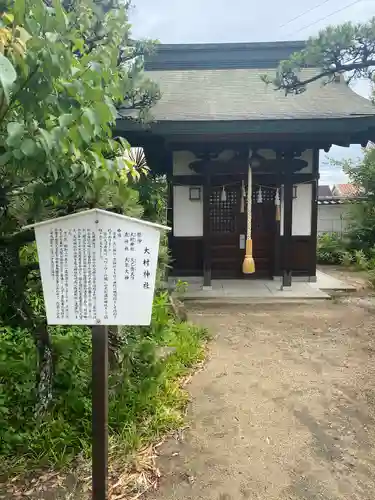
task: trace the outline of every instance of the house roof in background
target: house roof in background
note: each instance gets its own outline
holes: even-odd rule
[[[334,196],[330,198],[326,197],[318,198],[317,204],[320,205],[334,205],[353,204],[359,203],[367,198],[363,197],[342,197]]]
[[[347,197],[355,197],[361,194],[360,189],[356,186],[350,183],[345,183],[347,184],[338,184],[334,185],[333,190],[333,192],[337,193],[337,195]]]
[[[326,185],[318,186],[318,205],[334,205],[349,204],[358,203],[366,199],[363,192],[353,184],[335,184],[331,190],[330,186]]]
[[[332,193],[331,189],[329,185],[319,185],[318,188],[318,198],[326,198],[324,197],[332,198]]]
[[[349,183],[345,184],[337,184],[333,186],[332,191],[329,185],[318,185],[318,205],[334,205],[349,204],[358,203],[366,199],[363,192],[359,188],[352,184]]]

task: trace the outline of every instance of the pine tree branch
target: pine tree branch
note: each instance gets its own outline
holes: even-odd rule
[[[333,76],[340,73],[362,70],[375,66],[375,59],[368,59],[361,62],[357,62],[345,64],[337,64],[335,68],[329,69],[322,71],[315,75],[309,78],[302,80],[297,79],[295,82],[287,83],[282,83],[283,76],[281,76],[281,81],[276,83],[276,89],[279,90],[284,89],[289,93],[297,90],[304,87],[313,82],[329,76]]]

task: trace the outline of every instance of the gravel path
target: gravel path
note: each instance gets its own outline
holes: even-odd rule
[[[160,490],[149,497],[158,500],[373,500],[375,496],[375,339],[375,316],[355,305],[336,304],[330,301],[300,305],[245,306],[237,307],[191,311],[191,319],[209,328],[214,337],[205,369],[194,376],[189,388],[192,399],[188,414],[189,428],[177,437],[168,441],[160,450],[159,466],[162,473]]]

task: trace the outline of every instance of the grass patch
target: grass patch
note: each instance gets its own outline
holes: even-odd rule
[[[37,370],[35,348],[29,332],[19,329],[1,328],[0,341],[0,473],[3,477],[18,473],[45,468],[64,469],[72,466],[77,458],[89,459],[91,452],[91,333],[88,328],[73,327],[69,328],[51,328],[54,349],[57,357],[53,398],[47,414],[41,419],[36,418],[34,412],[36,403],[35,380]],[[111,447],[125,457],[182,424],[184,407],[187,401],[187,395],[180,385],[180,379],[204,358],[205,330],[185,322],[180,322],[171,315],[166,294],[161,294],[155,300],[152,324],[149,328],[126,328],[126,342],[121,349],[119,366],[109,374],[109,428]],[[164,359],[158,355],[158,349],[165,346],[172,347],[174,352]]]

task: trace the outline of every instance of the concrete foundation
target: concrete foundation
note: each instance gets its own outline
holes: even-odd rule
[[[304,301],[310,299],[326,299],[331,298],[329,294],[336,291],[347,292],[354,290],[354,287],[332,277],[317,270],[316,281],[314,282],[303,281],[293,278],[291,287],[285,287],[282,290],[281,279],[259,280],[212,280],[212,287],[203,287],[203,277],[197,277],[181,278],[181,280],[188,283],[186,292],[184,294],[184,300],[230,302],[230,303],[265,302]],[[180,278],[171,278],[168,283],[172,289]]]

